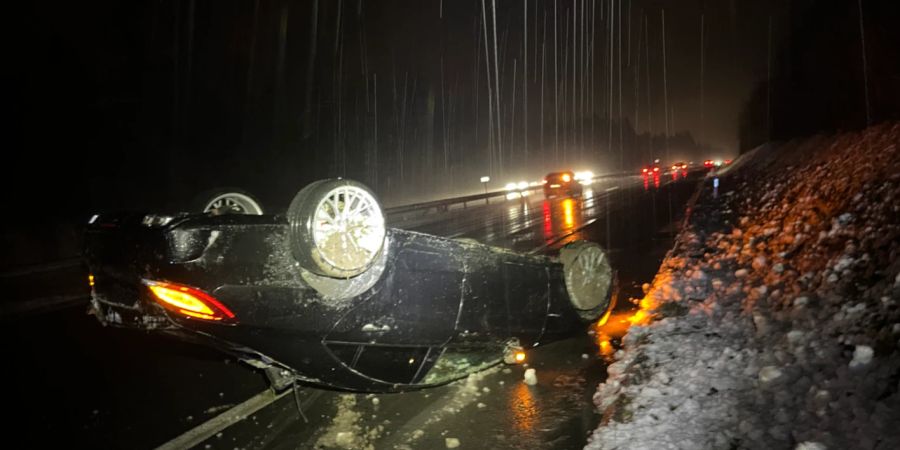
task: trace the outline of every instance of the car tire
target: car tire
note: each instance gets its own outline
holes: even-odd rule
[[[288,240],[292,255],[302,268],[317,275],[335,278],[350,278],[360,275],[371,267],[383,250],[386,234],[383,211],[374,194],[363,184],[349,179],[326,179],[311,183],[296,194],[287,211],[289,226]]]
[[[239,188],[227,187],[222,187],[206,191],[196,196],[192,204],[191,210],[217,215],[224,214],[237,214],[262,215],[264,211],[260,201],[248,192]]]
[[[616,274],[612,269],[607,256],[598,244],[586,241],[577,241],[563,247],[560,251],[560,260],[563,265],[564,279],[566,288],[571,304],[582,319],[592,321],[601,317],[614,306],[613,295]]]

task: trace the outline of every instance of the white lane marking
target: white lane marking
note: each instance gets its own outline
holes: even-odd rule
[[[171,450],[189,448],[196,446],[228,427],[242,420],[293,391],[290,388],[279,394],[275,394],[271,389],[266,389],[253,397],[175,438],[159,446],[156,450]]]
[[[607,192],[611,192],[619,189],[619,186],[612,186],[614,187],[607,188],[605,191]]]

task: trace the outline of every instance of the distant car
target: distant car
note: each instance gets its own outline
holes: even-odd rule
[[[563,171],[561,172],[554,172],[546,175],[542,181],[544,194],[546,198],[561,195],[572,196],[581,195],[583,189],[581,184],[575,177],[574,171]]]
[[[671,166],[671,170],[674,172],[682,171],[687,170],[688,166],[687,163],[681,162],[676,162]]]
[[[658,176],[661,171],[659,165],[655,164],[644,166],[641,171],[642,176]]]
[[[252,208],[215,207],[210,210],[169,215],[132,213],[94,215],[85,231],[85,257],[90,271],[91,311],[103,325],[149,331],[217,348],[264,372],[277,391],[300,381],[338,389],[372,392],[394,392],[443,384],[505,360],[520,349],[541,345],[584,331],[586,325],[607,314],[612,307],[615,275],[604,252],[598,245],[581,240],[562,248],[559,258],[522,254],[470,241],[457,240],[386,227],[381,207],[370,189],[349,179],[318,180],[299,191],[284,214],[247,214]]]

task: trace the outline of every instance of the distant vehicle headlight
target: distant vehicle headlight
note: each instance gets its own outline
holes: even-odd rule
[[[528,188],[528,182],[526,181],[520,181],[519,183],[518,181],[517,188],[520,190],[524,190]]]
[[[507,183],[505,186],[505,190],[509,191],[513,191],[516,190],[517,186],[517,184],[512,182],[511,183]]]
[[[594,176],[593,172],[589,171],[579,171],[581,172],[576,172],[574,175],[574,179],[578,181],[588,181],[593,180]]]

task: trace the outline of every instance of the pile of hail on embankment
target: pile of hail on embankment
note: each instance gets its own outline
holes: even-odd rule
[[[761,147],[744,155],[726,170],[710,174],[695,202],[685,226],[641,304],[647,319],[631,328],[594,400],[605,417],[586,448],[900,448],[900,257],[900,122],[874,126],[862,132],[816,137]]]

